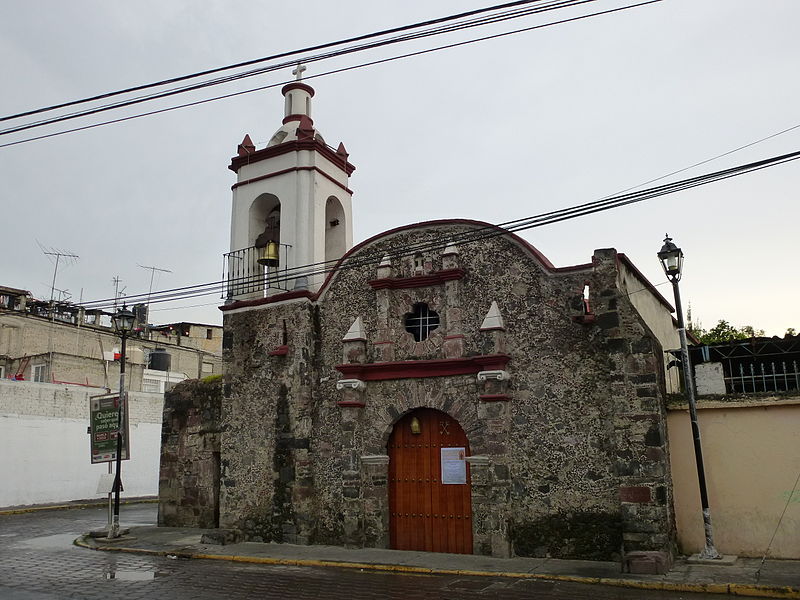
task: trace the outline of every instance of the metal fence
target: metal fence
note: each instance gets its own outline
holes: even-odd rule
[[[288,279],[288,264],[290,245],[279,244],[279,265],[275,267],[264,266],[258,263],[263,248],[250,247],[223,254],[223,272],[222,279],[224,283],[222,298],[228,298],[233,299],[245,296],[250,297],[264,296],[268,290],[275,290],[288,291],[293,282]]]
[[[726,393],[738,393],[791,392],[800,391],[800,336],[789,336],[782,338],[755,338],[748,340],[740,340],[709,346],[699,346],[691,348],[691,358],[694,365],[711,362],[716,362],[722,365],[726,389]]]
[[[726,390],[733,393],[784,392],[800,390],[800,374],[797,359],[790,362],[785,361],[764,363],[766,362],[744,364],[740,362],[733,369],[733,373],[725,375]]]

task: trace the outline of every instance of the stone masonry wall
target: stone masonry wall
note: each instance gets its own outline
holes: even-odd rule
[[[162,434],[159,485],[159,504],[158,523],[162,526],[211,528],[219,526],[219,500],[220,454],[219,442],[222,389],[221,377],[206,380],[186,380],[165,394]]]
[[[377,266],[382,254],[414,244],[440,241],[475,229],[475,224],[444,223],[397,231],[377,238],[352,256],[374,253],[374,263],[338,272],[316,301],[303,298],[225,315],[227,371],[223,412],[221,518],[224,527],[240,528],[250,539],[388,547],[387,441],[397,419],[417,406],[445,411],[459,421],[470,441],[474,552],[502,556],[511,554],[608,559],[630,550],[671,551],[674,535],[664,424],[664,393],[658,343],[619,288],[615,251],[598,251],[591,266],[557,272],[546,267],[524,243],[504,234],[444,255],[440,247],[420,255],[391,259],[391,265]],[[509,380],[479,382],[475,375],[387,379],[340,390],[338,364],[463,358],[507,354]],[[440,314],[440,325],[425,342],[415,342],[403,325],[403,316],[421,301]],[[462,276],[425,285],[373,287],[368,283],[461,270]],[[505,324],[504,330],[480,331],[492,301],[496,301]],[[358,316],[362,319],[366,339],[343,343],[342,339]],[[582,293],[588,283],[594,312],[592,319],[584,319]]]

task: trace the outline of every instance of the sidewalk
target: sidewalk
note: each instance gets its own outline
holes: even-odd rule
[[[76,545],[97,550],[154,554],[187,558],[225,560],[255,563],[368,569],[390,571],[545,579],[643,589],[714,593],[775,598],[800,598],[800,560],[766,560],[757,582],[756,573],[761,559],[741,558],[732,566],[688,564],[680,558],[667,575],[633,575],[620,572],[620,563],[571,560],[520,558],[503,559],[481,556],[403,551],[380,549],[353,549],[329,546],[308,546],[247,542],[224,545],[201,544],[201,535],[209,530],[147,526],[131,528],[130,534],[113,542],[84,535],[75,541]]]

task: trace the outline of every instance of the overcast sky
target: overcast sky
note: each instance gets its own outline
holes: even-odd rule
[[[355,242],[402,224],[438,218],[459,217],[500,222],[595,200],[726,152],[799,124],[800,1],[667,0],[649,6],[315,79],[314,123],[330,145],[343,140],[357,169],[352,177]],[[278,87],[196,107],[0,149],[3,255],[0,284],[31,290],[39,298],[48,298],[54,266],[37,245],[78,253],[80,260],[60,266],[56,288],[69,290],[74,301],[112,297],[116,275],[129,294],[147,292],[151,273],[136,264],[172,270],[155,278],[156,290],[212,281],[221,277],[223,253],[229,250],[231,189],[235,175],[226,168],[246,132],[262,148],[282,122],[283,100]],[[4,4],[0,27],[0,53],[4,83],[0,106],[3,115],[483,6],[475,1],[404,2],[307,0],[302,3],[158,0],[130,2],[41,0]],[[706,329],[723,319],[782,335],[788,326],[800,329],[797,307],[798,161],[636,205],[524,232],[524,236],[560,267],[589,261],[594,248],[612,247],[627,254],[669,300],[673,297],[655,256],[667,231],[687,255],[681,292]],[[573,9],[310,65],[306,75],[436,45],[627,4],[603,0]],[[686,177],[800,149],[800,128],[673,177]],[[217,296],[153,307],[152,322],[191,321],[221,323]],[[179,98],[183,101],[292,79],[289,70]],[[26,135],[0,136],[0,144],[22,138]]]

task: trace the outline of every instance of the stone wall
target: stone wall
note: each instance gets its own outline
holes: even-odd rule
[[[598,251],[589,265],[558,271],[524,242],[507,234],[443,253],[441,248],[379,264],[381,256],[416,243],[433,243],[474,230],[478,225],[448,222],[387,233],[353,252],[352,261],[368,254],[374,258],[359,268],[340,270],[318,296],[255,306],[233,305],[225,317],[227,373],[223,406],[221,524],[242,530],[249,539],[388,547],[387,441],[398,418],[417,407],[437,408],[458,420],[470,440],[474,552],[502,556],[513,554],[608,559],[627,551],[672,552],[674,532],[666,441],[661,346],[618,286],[617,254],[612,250]],[[434,376],[424,372],[361,382],[344,373],[404,361],[425,370],[438,361],[474,360],[503,361],[505,375],[479,380],[475,373]],[[439,313],[441,324],[426,341],[416,343],[403,326],[403,316],[419,301]],[[497,302],[505,327],[481,328],[493,301]],[[594,314],[584,315],[582,293],[588,283]],[[363,335],[342,341],[358,317],[363,325]]]
[[[188,380],[179,384],[165,394],[164,411],[162,424],[158,523],[163,526],[211,528],[219,526],[219,495],[220,461],[219,443],[222,388],[222,377],[211,377],[204,380]]]

